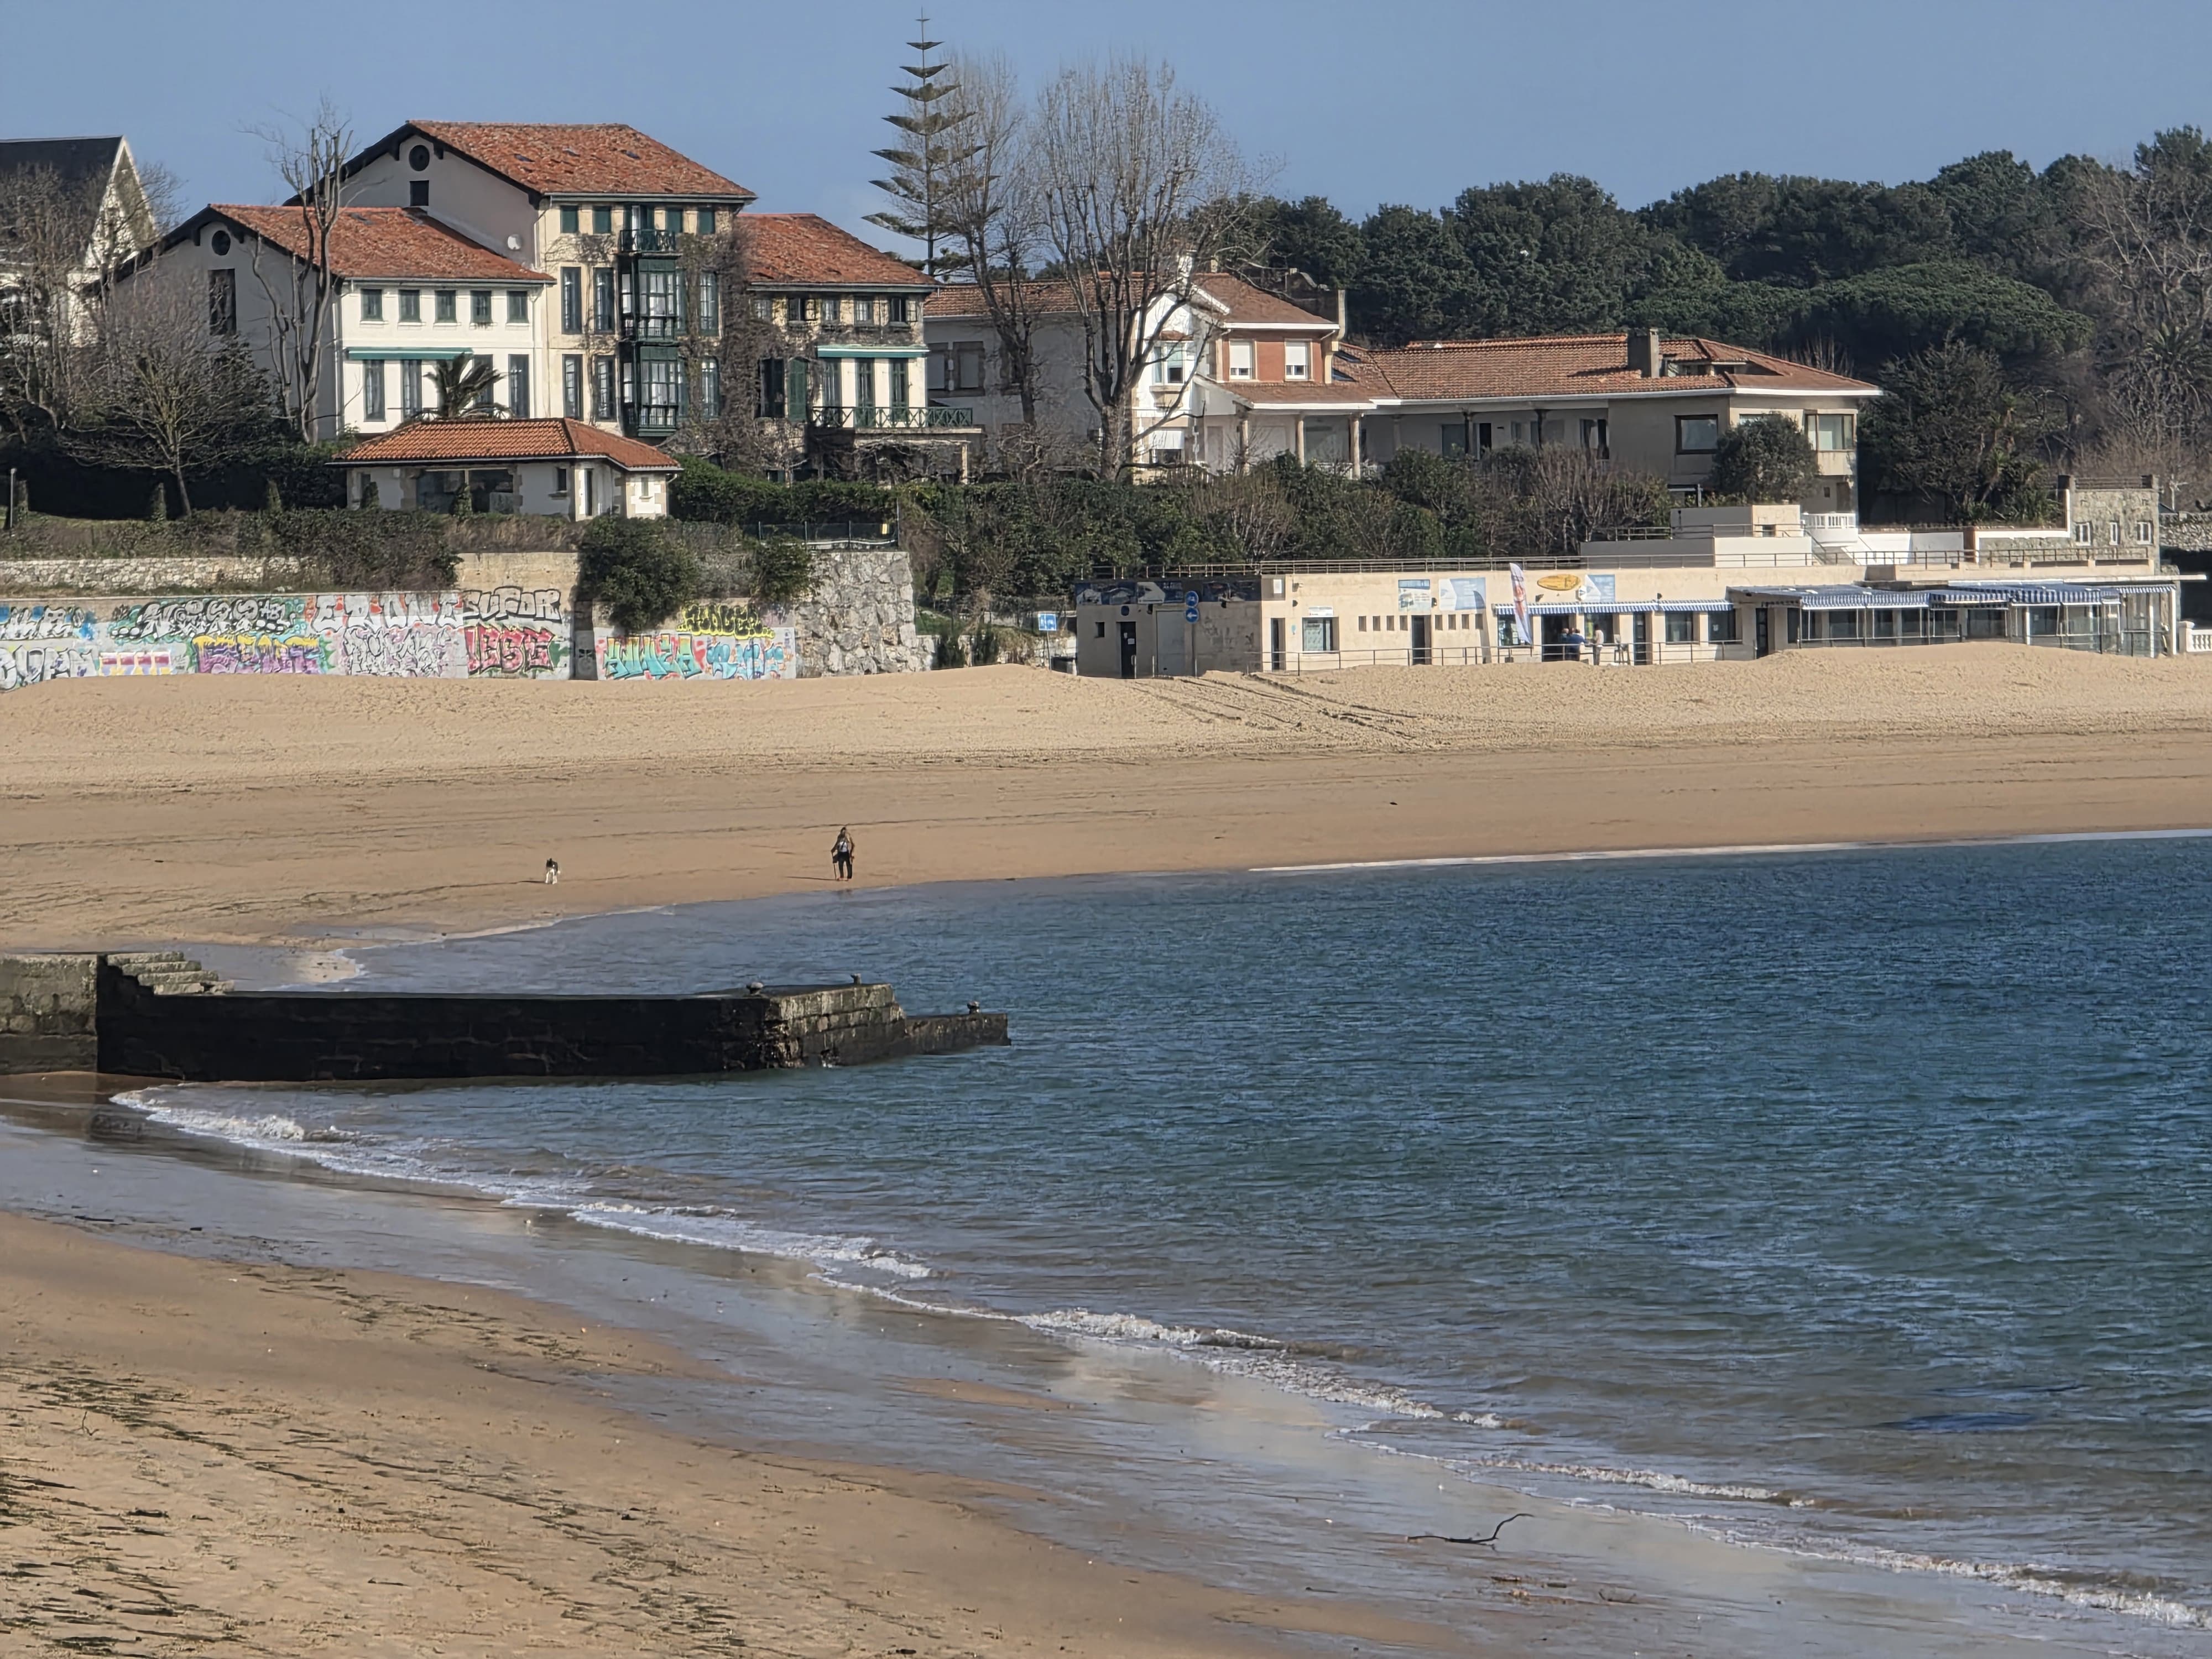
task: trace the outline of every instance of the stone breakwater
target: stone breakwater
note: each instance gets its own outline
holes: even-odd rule
[[[887,984],[716,990],[686,995],[381,994],[354,992],[237,993],[178,952],[0,957],[0,1073],[70,1070],[190,1081],[362,1081],[476,1078],[684,1075],[848,1065],[1007,1044],[1007,1017],[1002,1013],[907,1014]]]
[[[460,678],[592,678],[636,682],[770,679],[917,672],[931,665],[916,631],[911,571],[905,554],[889,548],[817,548],[808,593],[780,605],[708,600],[690,605],[659,629],[637,635],[619,632],[602,611],[575,603],[574,555],[531,556],[513,562],[531,568],[530,578],[428,592],[198,593],[118,598],[96,589],[0,601],[0,691],[73,678],[216,673]]]

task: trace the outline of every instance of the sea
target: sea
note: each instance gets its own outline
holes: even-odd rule
[[[727,1368],[730,1387],[665,1382],[640,1407],[694,1431],[950,1471],[998,1484],[1025,1526],[1257,1590],[1353,1595],[1480,1626],[1522,1545],[1571,1553],[1573,1583],[1703,1621],[1689,1652],[1977,1652],[2021,1638],[2096,1652],[2212,1653],[2212,838],[2174,836],[950,884],[641,911],[471,939],[362,945],[355,989],[675,990],[884,978],[910,1010],[1006,1009],[1012,1046],[943,1059],[731,1078],[361,1087],[152,1087],[123,1097],[60,1167],[8,1159],[0,1200],[165,1227],[175,1241],[499,1283],[661,1331]],[[1784,1577],[1840,1629],[1775,1623]]]

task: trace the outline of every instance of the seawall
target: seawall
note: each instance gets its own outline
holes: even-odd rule
[[[908,1017],[886,984],[717,990],[687,995],[375,994],[340,991],[235,993],[178,953],[0,957],[0,1073],[71,1070],[191,1081],[367,1081],[429,1079],[679,1075],[849,1065],[1006,1044],[1006,1016],[981,1012]]]

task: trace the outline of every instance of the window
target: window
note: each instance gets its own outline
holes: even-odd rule
[[[1806,418],[1807,433],[1814,450],[1824,452],[1849,452],[1856,447],[1856,416],[1849,413],[1808,415]]]
[[[372,360],[362,363],[362,413],[364,421],[380,422],[386,418],[386,365],[383,360]]]
[[[1707,642],[1715,645],[1736,643],[1738,640],[1738,619],[1736,611],[1732,609],[1705,613]]]
[[[1161,348],[1155,356],[1153,368],[1153,378],[1156,383],[1174,386],[1182,385],[1186,376],[1185,347],[1177,344]]]
[[[489,325],[493,319],[493,295],[489,290],[471,290],[471,322],[473,325]]]
[[[1686,454],[1711,453],[1717,447],[1720,420],[1717,415],[1677,416],[1677,453]]]
[[[709,336],[720,334],[720,280],[718,272],[706,271],[700,275],[699,283],[696,325],[698,332]]]
[[[2087,545],[2092,542],[2094,538],[2094,526],[2086,521],[2073,526],[2074,540],[2078,544]]]
[[[398,293],[398,317],[401,323],[420,323],[422,319],[420,289],[400,289]]]
[[[592,359],[592,420],[601,421],[612,419],[615,404],[614,361],[607,356],[597,356]]]
[[[842,301],[840,295],[825,295],[819,298],[819,320],[824,324],[834,325],[840,323],[842,319]]]
[[[1229,378],[1233,379],[1252,379],[1255,374],[1255,344],[1250,340],[1231,340],[1227,346]]]
[[[682,363],[675,358],[647,358],[641,366],[643,372],[642,403],[639,411],[641,422],[653,425],[672,425],[678,416],[682,386]]]
[[[507,290],[506,319],[509,324],[527,323],[529,316],[529,291],[522,289]]]
[[[592,269],[592,329],[603,332],[611,332],[616,325],[616,292],[614,271],[609,266]]]
[[[1487,456],[1492,452],[1494,446],[1493,424],[1490,422],[1474,422],[1474,451],[1479,456]]]
[[[913,307],[914,302],[910,296],[896,295],[887,298],[887,321],[896,324],[907,324],[914,320]]]
[[[440,323],[453,323],[457,321],[457,291],[450,289],[434,290],[434,320]]]
[[[1463,456],[1468,448],[1468,422],[1462,421],[1442,422],[1439,432],[1439,453],[1446,457]]]
[[[1698,612],[1670,612],[1664,615],[1664,638],[1667,644],[1693,644],[1697,642],[1697,629]]]
[[[220,269],[209,271],[208,324],[210,334],[221,337],[234,336],[237,331],[236,277],[235,269]]]
[[[409,153],[409,163],[411,169],[418,173],[426,171],[430,162],[430,152],[428,146],[418,143],[411,148]]]
[[[875,364],[874,359],[854,359],[853,365],[855,393],[854,403],[862,408],[872,410],[877,405]]]
[[[702,236],[714,234],[717,229],[717,210],[709,206],[702,206],[696,211],[697,232]]]
[[[402,363],[400,368],[400,395],[402,418],[411,419],[420,415],[423,409],[423,392],[422,365],[419,361],[410,360]]]
[[[568,354],[562,358],[562,415],[569,418],[582,419],[584,412],[583,392],[583,357],[577,354]]]
[[[562,234],[574,235],[580,232],[580,209],[573,204],[559,208],[559,229]]]
[[[1288,380],[1304,380],[1310,379],[1311,362],[1311,344],[1307,342],[1290,342],[1285,345],[1285,378]]]
[[[855,296],[852,301],[852,319],[855,324],[872,325],[876,321],[876,303],[872,296]]]
[[[2153,524],[2147,520],[2137,520],[2135,525],[2135,539],[2137,544],[2146,545],[2152,544],[2154,539],[2154,531]]]
[[[583,331],[582,270],[577,267],[563,267],[560,273],[561,327],[563,333],[574,334]]]
[[[211,238],[211,245],[214,253],[219,257],[227,256],[231,249],[233,240],[227,231],[216,229]]]
[[[476,396],[471,406],[477,411],[491,411],[495,407],[495,395],[496,391],[497,377],[494,377]],[[464,361],[476,361],[471,357]],[[490,362],[489,358],[483,360],[487,362]]]
[[[1581,441],[1583,450],[1602,459],[1608,454],[1608,421],[1605,418],[1583,418],[1580,423]]]
[[[571,470],[566,466],[556,466],[553,471],[553,485],[551,493],[556,496],[565,497],[569,494]]]
[[[530,357],[526,354],[510,354],[507,357],[507,380],[508,413],[516,419],[527,418],[531,413],[530,386]]]
[[[985,347],[982,342],[962,342],[952,345],[950,366],[952,371],[952,380],[947,389],[957,392],[981,392],[984,387]]]
[[[759,362],[757,414],[760,418],[783,418],[787,412],[787,364],[783,359],[764,358]]]
[[[700,418],[708,420],[719,418],[723,412],[720,379],[720,364],[712,357],[702,360],[698,366],[698,386],[697,406]]]
[[[756,295],[751,297],[751,313],[755,321],[769,322],[773,320],[773,301],[769,295]]]
[[[380,289],[364,289],[360,291],[360,317],[362,321],[384,321],[384,291]]]
[[[2108,544],[2116,547],[2120,545],[2122,538],[2122,526],[2119,520],[2115,520],[2109,522],[2108,530]]]
[[[889,362],[890,404],[894,410],[903,411],[910,406],[910,361],[905,358],[894,358]]]
[[[817,319],[817,313],[812,295],[793,295],[787,297],[786,313],[787,321],[794,324]]]
[[[410,180],[410,207],[427,209],[430,204],[429,183],[426,179]]]
[[[605,235],[613,234],[612,207],[602,205],[592,208],[592,234],[599,235]]]
[[[1363,614],[1358,618],[1358,631],[1369,631],[1370,618],[1368,615]]]
[[[1337,618],[1310,617],[1302,619],[1301,632],[1301,650],[1306,653],[1334,653],[1338,649]]]

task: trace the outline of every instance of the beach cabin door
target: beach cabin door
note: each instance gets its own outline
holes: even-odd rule
[[[1412,665],[1429,665],[1431,661],[1431,618],[1425,615],[1414,615],[1410,617],[1412,641],[1409,659]]]
[[[1762,659],[1771,651],[1769,608],[1762,605],[1754,610],[1755,655]]]
[[[1137,650],[1136,625],[1133,621],[1125,620],[1119,623],[1120,678],[1131,680],[1136,677]]]
[[[1270,618],[1269,627],[1270,644],[1270,666],[1272,671],[1279,672],[1285,670],[1286,647],[1285,642],[1286,630],[1285,619],[1279,617]]]

